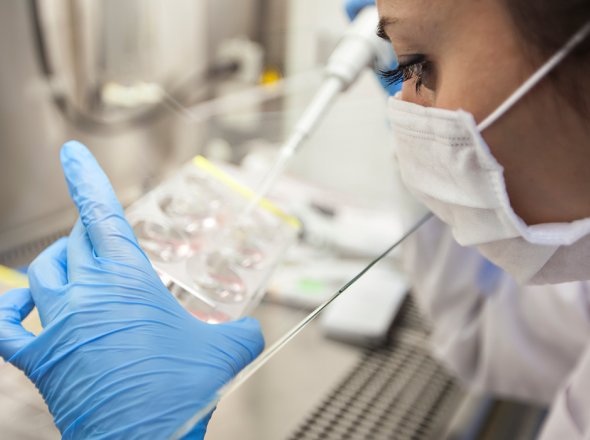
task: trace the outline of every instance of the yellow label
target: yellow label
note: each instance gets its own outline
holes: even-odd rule
[[[215,166],[202,156],[196,156],[193,160],[194,165],[206,171],[233,189],[247,198],[252,199],[256,196],[255,192],[237,181],[226,173]],[[296,218],[287,214],[274,204],[266,199],[263,198],[258,202],[259,206],[271,212],[284,220],[289,225],[299,230],[302,228],[300,221]]]
[[[13,269],[0,265],[0,283],[7,285],[12,288],[21,287],[28,287],[29,285],[27,276]]]

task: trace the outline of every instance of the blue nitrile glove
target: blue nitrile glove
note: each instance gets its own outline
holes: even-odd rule
[[[348,0],[345,5],[345,9],[351,21],[355,19],[358,14],[364,7],[376,4],[375,0]]]
[[[352,21],[365,6],[375,5],[375,0],[348,0],[345,5],[345,9],[351,21]],[[391,96],[395,95],[399,91],[401,91],[402,87],[402,83],[394,84],[389,84],[377,71],[376,73],[378,79],[382,86],[387,92]],[[395,62],[390,66],[388,66],[388,69],[392,70],[396,68],[398,64]]]
[[[106,176],[88,150],[78,142],[69,142],[62,148],[61,159],[70,193],[80,212],[80,216],[69,238],[61,239],[42,253],[29,268],[30,289],[14,289],[0,297],[0,356],[24,371],[41,392],[64,439],[137,439],[164,440],[200,409],[207,399],[260,353],[264,344],[258,322],[249,318],[234,322],[214,325],[201,322],[184,310],[162,283],[141,249]],[[37,305],[44,330],[36,337],[24,330],[19,322],[31,311],[33,305]],[[203,439],[208,419],[199,423],[185,438]]]

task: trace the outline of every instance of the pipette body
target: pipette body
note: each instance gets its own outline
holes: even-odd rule
[[[243,218],[250,214],[252,210],[268,193],[290,160],[305,141],[317,127],[339,94],[350,86],[356,80],[363,69],[376,61],[382,67],[390,65],[395,59],[391,46],[376,35],[378,20],[378,14],[376,6],[369,6],[362,10],[348,28],[343,38],[330,57],[325,68],[325,78],[316,94],[298,121],[290,135],[279,151],[278,157],[257,189],[256,194],[240,217]]]

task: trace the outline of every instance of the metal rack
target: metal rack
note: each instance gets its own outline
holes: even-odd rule
[[[33,241],[24,243],[16,247],[0,252],[0,265],[2,265],[13,268],[29,264],[45,249],[60,238],[64,237],[69,235],[71,228],[60,230]]]
[[[345,439],[354,440],[489,440],[503,438],[530,440],[537,438],[547,413],[546,408],[523,402],[493,399],[488,396],[473,395],[462,389],[441,364],[430,356],[428,341],[430,326],[420,314],[412,296],[408,296],[391,328],[388,342],[383,347],[367,350],[363,357],[351,371],[324,399],[288,439],[293,440]]]
[[[436,360],[430,356],[428,346],[429,327],[420,317],[411,295],[406,300],[391,330],[388,343],[383,347],[367,350],[363,357],[347,376],[336,386],[294,433],[290,436],[290,440],[341,439],[359,440],[382,439],[410,440],[440,438],[434,436],[441,433],[461,399],[463,392],[455,381]]]

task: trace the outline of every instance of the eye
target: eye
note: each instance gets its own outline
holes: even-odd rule
[[[382,71],[379,72],[380,76],[390,85],[416,78],[416,91],[418,92],[429,72],[430,67],[430,63],[424,55],[413,55],[409,60],[399,63],[395,69]]]

